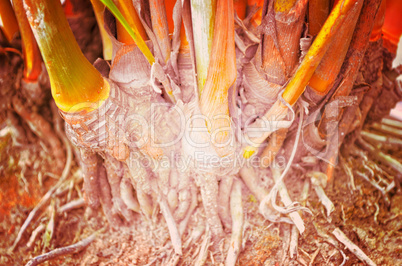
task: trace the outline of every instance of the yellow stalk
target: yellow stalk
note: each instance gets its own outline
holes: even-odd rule
[[[354,7],[356,7],[356,1],[352,0],[342,0],[344,1],[339,1],[332,11],[309,50],[301,64],[298,68],[295,74],[287,85],[283,94],[283,99],[291,105],[293,105],[304,91],[307,84],[329,47],[335,36],[345,20],[347,16],[351,14],[350,10]]]
[[[0,27],[5,35],[5,36],[9,42],[11,42],[14,36],[18,31],[19,30],[17,20],[14,13],[13,9],[9,0],[0,0]]]
[[[36,82],[38,78],[42,71],[42,60],[39,49],[37,45],[36,41],[29,24],[23,5],[22,0],[13,0],[15,14],[18,18],[18,22],[22,41],[23,54],[24,58],[24,71],[23,76],[25,81],[30,82]]]
[[[149,2],[150,6],[151,18],[153,30],[158,41],[162,54],[164,62],[167,62],[170,57],[171,49],[168,24],[166,13],[165,4],[164,0],[150,0]]]
[[[230,128],[228,98],[228,90],[233,84],[236,78],[236,61],[234,35],[234,12],[232,0],[218,0],[216,14],[215,29],[216,29],[213,40],[213,44],[211,54],[211,58],[208,70],[208,74],[204,89],[201,95],[200,102],[201,113],[208,117],[210,123],[207,122],[207,127],[210,133],[217,133],[214,139],[218,145],[226,143],[230,135]],[[217,152],[220,156],[224,156],[228,155],[228,150],[223,147],[221,148],[215,148]]]
[[[286,13],[290,11],[293,6],[294,6],[297,1],[298,0],[275,0],[274,4],[274,8],[275,12],[281,12]]]
[[[106,60],[111,60],[112,58],[112,54],[113,50],[112,43],[104,27],[104,20],[103,15],[105,7],[101,1],[97,0],[91,0],[91,1],[95,15],[98,25],[100,31],[101,39],[102,37],[103,53],[103,58]]]
[[[310,0],[309,3],[309,15],[308,20],[309,24],[309,33],[314,36],[316,36],[319,32],[321,28],[324,24],[329,14],[330,8],[330,1],[328,0]]]
[[[329,91],[333,84],[340,70],[344,60],[350,44],[360,11],[363,5],[363,1],[358,1],[358,7],[353,9],[350,14],[344,22],[342,26],[339,30],[334,39],[330,47],[324,57],[315,71],[309,82],[309,86],[319,93],[325,93]]]
[[[148,37],[144,28],[133,5],[132,1],[128,0],[113,0],[113,1],[123,16],[127,21],[129,25],[132,29],[137,28],[139,33],[143,40],[147,40]],[[117,32],[117,36],[119,41],[129,45],[131,44],[135,44],[135,42],[131,36],[127,31],[123,25],[117,20],[116,22]]]
[[[214,33],[215,16],[216,4],[216,0],[191,0],[191,11],[193,31],[194,44],[196,59],[196,64],[197,80],[199,95],[201,95],[207,78],[208,71],[208,67],[210,63],[210,58]]]
[[[57,105],[62,111],[69,112],[82,111],[82,104],[92,107],[83,110],[88,111],[99,106],[109,95],[109,84],[91,64],[90,64],[82,53],[76,41],[65,17],[63,11],[60,1],[48,0],[37,1],[33,0],[24,0],[24,6],[27,16],[43,57],[50,79],[52,95]]]

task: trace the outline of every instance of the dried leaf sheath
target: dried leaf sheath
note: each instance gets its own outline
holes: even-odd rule
[[[204,89],[200,99],[200,108],[202,113],[208,117],[207,127],[210,133],[217,133],[212,141],[219,145],[226,142],[230,136],[230,123],[229,118],[228,95],[229,87],[233,85],[236,78],[236,59],[235,54],[233,4],[232,0],[218,0],[217,5],[215,28],[216,30],[214,36],[211,54],[211,59],[208,70],[208,74]],[[218,148],[217,151],[219,155],[223,156],[227,155],[226,152]]]
[[[96,108],[99,102],[105,101],[109,94],[109,87],[100,74],[86,59],[82,53],[76,41],[64,15],[61,5],[59,1],[45,0],[40,2],[31,0],[24,0],[24,7],[30,24],[44,59],[50,79],[52,94],[58,107],[65,112],[73,112],[82,108],[79,104],[86,103],[86,108],[93,103],[90,109]]]
[[[162,52],[163,57],[165,57],[161,59],[165,62],[170,58],[171,49],[171,45],[169,36],[168,21],[167,21],[165,5],[164,0],[150,0],[150,6],[151,16],[153,31],[158,41],[159,46]]]

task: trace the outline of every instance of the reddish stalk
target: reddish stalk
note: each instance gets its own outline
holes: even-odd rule
[[[42,60],[39,49],[26,16],[26,13],[24,9],[22,0],[13,0],[14,10],[18,20],[22,42],[22,46],[24,59],[24,71],[23,75],[24,81],[29,82],[36,82],[38,78],[42,71]]]
[[[15,35],[18,31],[19,30],[17,20],[14,13],[12,6],[9,0],[0,0],[0,28],[3,32],[9,43],[10,42],[11,42]]]

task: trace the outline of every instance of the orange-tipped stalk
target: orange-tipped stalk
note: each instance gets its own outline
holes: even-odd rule
[[[330,1],[328,0],[310,0],[309,3],[308,21],[309,23],[309,33],[314,36],[316,36],[319,32],[321,28],[324,24],[329,14],[330,8]]]
[[[0,27],[8,41],[11,42],[13,38],[18,31],[19,30],[17,20],[14,13],[12,6],[9,0],[0,0]]]
[[[358,8],[354,8],[341,27],[333,40],[331,45],[318,67],[315,71],[309,82],[309,86],[319,93],[323,94],[327,93],[334,83],[337,76],[340,70],[348,50],[362,5],[364,1],[358,1]]]
[[[52,95],[57,105],[62,111],[69,112],[73,112],[83,110],[82,105],[85,104],[85,111],[89,111],[99,106],[101,102],[107,99],[109,95],[109,85],[100,74],[87,60],[82,53],[76,41],[65,17],[63,11],[60,1],[46,0],[41,1],[29,0],[24,0],[24,6],[30,24],[43,57],[50,79]]]
[[[375,21],[373,29],[371,33],[370,40],[371,42],[375,42],[376,41],[382,37],[382,28],[384,23],[385,17],[386,6],[387,0],[382,0],[380,7],[375,18]]]
[[[234,12],[232,0],[218,0],[216,13],[215,30],[207,79],[200,100],[200,106],[202,114],[206,115],[209,119],[207,126],[210,133],[217,133],[216,136],[212,136],[214,141],[219,145],[227,142],[230,135],[230,128],[228,100],[228,89],[233,85],[236,78],[236,61],[234,35]],[[229,151],[224,148],[215,148],[217,152],[220,156],[227,156]]]
[[[113,50],[112,43],[104,27],[104,20],[103,15],[105,7],[101,1],[97,0],[91,0],[91,1],[95,15],[98,25],[100,31],[101,39],[102,37],[103,53],[103,58],[106,60],[111,60],[112,58],[112,54]]]
[[[173,13],[174,7],[176,3],[176,0],[165,0],[166,15],[167,19],[168,26],[169,32],[169,34],[173,34],[174,28]]]
[[[247,0],[233,0],[234,7],[235,11],[237,14],[239,18],[243,20],[245,18],[246,14]]]
[[[248,0],[247,2],[248,10],[255,7],[255,8],[259,8],[257,12],[255,13],[251,19],[252,24],[257,27],[258,26],[261,24],[262,18],[262,7],[264,3],[264,0]]]
[[[345,21],[346,17],[350,16],[352,8],[356,8],[356,1],[352,0],[345,0],[343,1],[339,1],[332,11],[322,28],[295,74],[287,85],[283,94],[284,100],[291,105],[293,105],[304,91],[306,86],[331,44],[336,34],[338,34],[340,27],[344,26],[343,22]]]
[[[139,33],[143,40],[147,40],[148,37],[135,9],[131,0],[114,0],[113,1],[123,16],[127,21],[131,28],[137,27]],[[121,42],[129,45],[131,44],[135,44],[135,42],[122,24],[118,20],[116,21],[117,35],[117,39]]]
[[[396,53],[397,48],[400,37],[402,33],[402,18],[401,14],[402,6],[402,1],[398,0],[388,0],[386,4],[385,19],[382,31],[383,31],[384,41],[384,46],[392,52]]]
[[[42,60],[40,52],[30,26],[21,0],[13,0],[14,10],[17,17],[21,35],[23,52],[24,62],[24,70],[23,75],[24,81],[29,82],[36,82],[38,78],[42,71]]]
[[[152,27],[156,37],[163,56],[162,61],[167,62],[170,57],[171,49],[167,17],[166,15],[165,2],[164,0],[150,0],[149,2],[151,15]]]
[[[198,87],[199,94],[201,95],[206,81],[209,67],[213,40],[214,36],[215,15],[216,7],[216,0],[191,0],[191,12],[193,31],[194,44],[196,60],[197,83]]]

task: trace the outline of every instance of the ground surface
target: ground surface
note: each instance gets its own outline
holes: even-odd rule
[[[337,226],[378,265],[402,265],[402,259],[402,195],[394,189],[388,194],[391,203],[387,205],[380,192],[363,179],[355,177],[356,192],[350,189],[350,181],[341,168],[337,166],[333,181],[327,185],[326,192],[335,205],[335,210],[329,219],[314,192],[311,188],[305,205],[313,211],[313,216],[305,213],[303,217],[306,225],[306,231],[299,239],[297,260],[290,260],[285,251],[289,244],[290,226],[285,224],[272,224],[264,220],[258,212],[258,202],[243,185],[243,198],[246,220],[244,232],[244,247],[239,258],[238,265],[309,265],[340,265],[343,260],[341,253],[331,244],[332,232]],[[37,239],[30,249],[26,247],[30,233],[41,223],[48,225],[52,204],[47,204],[33,221],[14,252],[8,251],[28,214],[39,200],[56,181],[51,172],[51,154],[46,153],[40,145],[32,143],[23,148],[11,147],[9,135],[1,137],[0,222],[0,265],[17,265],[24,264],[31,258],[49,250],[74,243],[107,225],[102,213],[90,213],[83,207],[56,216],[53,235],[48,247],[44,248],[43,232]],[[172,250],[163,248],[168,240],[168,232],[161,217],[155,217],[160,222],[152,228],[144,219],[139,219],[131,226],[132,232],[116,231],[108,228],[90,246],[80,253],[58,258],[45,263],[49,265],[144,265],[149,264],[154,265],[163,264]],[[71,169],[68,188],[53,198],[54,206],[61,206],[68,201],[82,197],[82,181],[79,177],[79,169],[74,163]],[[287,177],[285,182],[293,200],[300,200],[305,180],[300,171],[294,169]],[[179,264],[191,264],[203,239],[200,238],[187,248]],[[354,265],[361,264],[357,258],[347,250],[343,250],[348,259],[345,265]],[[189,232],[200,227],[197,223],[197,217],[202,216],[202,212],[198,210],[191,221]],[[42,187],[38,180],[39,172],[42,177]],[[267,184],[271,186],[272,180],[266,179]],[[183,243],[190,237],[185,235]],[[212,255],[207,264],[212,263]],[[342,250],[343,245],[338,243]]]

